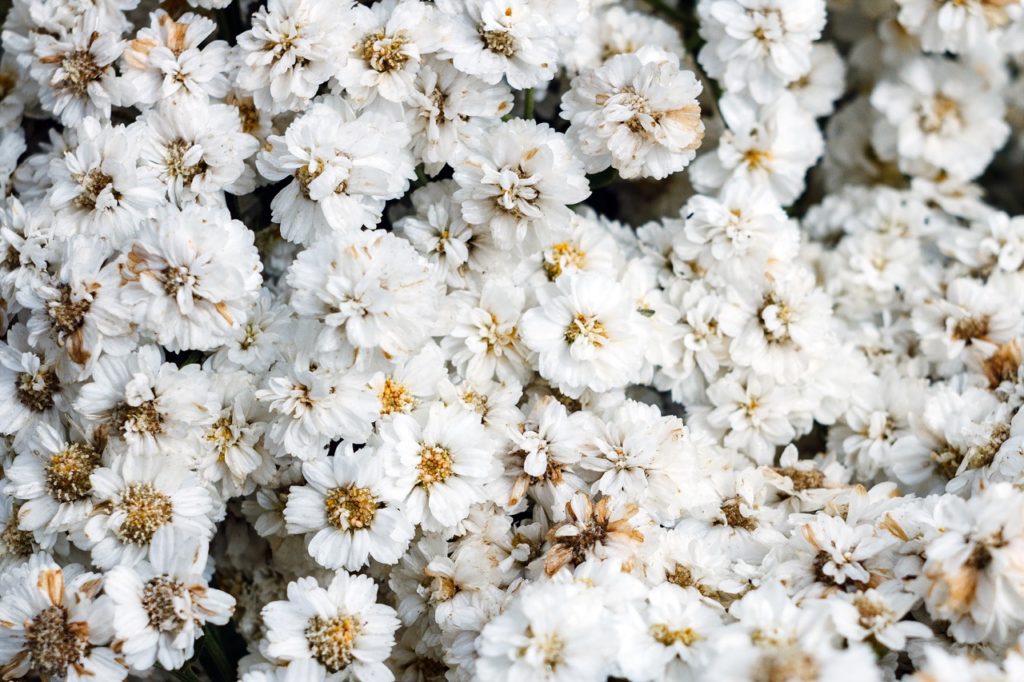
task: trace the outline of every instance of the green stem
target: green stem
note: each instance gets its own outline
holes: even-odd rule
[[[226,680],[230,680],[236,677],[233,667],[228,660],[221,645],[219,634],[214,627],[205,624],[204,629],[204,636],[206,640],[206,645],[205,649],[217,670],[220,679]]]
[[[535,93],[534,88],[529,88],[524,91],[524,119],[533,119],[534,117]]]

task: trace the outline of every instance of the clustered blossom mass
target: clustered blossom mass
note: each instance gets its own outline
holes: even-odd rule
[[[0,109],[0,679],[81,682],[156,680],[268,682],[605,682],[1012,682],[1024,679],[1024,207],[1024,5],[1021,0],[256,0],[14,0],[3,21]]]

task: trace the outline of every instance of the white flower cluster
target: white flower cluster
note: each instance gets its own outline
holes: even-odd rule
[[[70,681],[413,682],[423,681],[1012,682],[1024,679],[1024,203],[1024,2],[1017,0],[416,0],[14,0],[3,22],[0,81],[0,680]]]

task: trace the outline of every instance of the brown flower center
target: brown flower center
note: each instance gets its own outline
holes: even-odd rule
[[[384,73],[399,69],[408,61],[409,57],[401,50],[408,41],[404,31],[399,31],[394,36],[388,37],[382,30],[367,35],[363,38],[360,49],[360,55],[375,71]]]
[[[92,491],[90,475],[99,464],[100,456],[93,448],[85,444],[71,443],[63,450],[54,454],[51,458],[45,470],[45,482],[48,494],[58,502],[69,503],[81,500],[89,496]]]
[[[70,667],[76,664],[86,656],[89,647],[87,627],[82,623],[69,624],[67,612],[63,606],[51,605],[38,613],[25,628],[25,648],[30,652],[34,670],[45,679],[53,677],[63,678]]]
[[[147,401],[135,406],[121,403],[113,411],[112,421],[114,428],[122,434],[133,433],[159,433],[162,429],[163,416],[158,412],[155,401]]]
[[[144,587],[141,603],[148,616],[148,621],[151,627],[161,632],[177,633],[183,628],[186,622],[178,614],[174,601],[175,597],[182,595],[185,587],[178,580],[160,575],[149,580]]]
[[[337,673],[347,667],[352,660],[357,638],[363,629],[363,624],[352,616],[336,616],[330,619],[316,616],[310,620],[304,633],[312,656],[326,668],[329,673]]]
[[[184,185],[188,186],[194,178],[206,172],[208,168],[207,162],[201,159],[196,164],[186,164],[184,160],[185,155],[193,145],[189,142],[179,138],[167,145],[165,158],[164,162],[171,177],[181,177]]]
[[[73,178],[81,185],[81,191],[73,201],[75,207],[82,210],[94,210],[99,196],[105,189],[113,183],[113,178],[99,169],[92,169],[85,174]],[[113,194],[116,199],[120,199],[120,194],[115,191]]]
[[[663,624],[655,624],[650,628],[651,635],[656,641],[665,646],[672,646],[673,644],[680,643],[686,646],[691,646],[702,637],[691,628],[673,629],[668,626]]]
[[[368,528],[374,518],[379,505],[377,499],[369,488],[350,486],[331,489],[325,499],[325,511],[330,524],[340,530],[355,530]]]
[[[43,367],[34,373],[22,373],[18,375],[16,382],[16,394],[21,403],[34,412],[42,412],[53,408],[55,401],[54,395],[60,391],[60,382],[55,372],[47,367]]]
[[[439,445],[423,445],[420,450],[420,461],[417,466],[419,483],[426,487],[436,483],[444,483],[453,473],[453,458],[449,450]]]
[[[64,89],[80,97],[85,95],[90,83],[98,79],[103,75],[105,68],[98,65],[89,50],[76,50],[65,55],[61,61],[61,68],[64,72],[61,78],[54,84],[56,88]]]
[[[511,57],[515,55],[517,50],[515,38],[507,31],[481,30],[480,35],[487,49],[494,53],[502,55],[506,57]]]
[[[415,405],[415,399],[409,392],[405,386],[387,377],[382,388],[378,395],[381,406],[381,414],[386,415],[399,412],[405,412]]]
[[[90,310],[92,301],[88,298],[80,300],[73,300],[71,288],[68,284],[60,283],[58,287],[59,295],[57,299],[49,302],[47,312],[53,328],[58,334],[60,339],[75,333],[83,325],[85,316]]]
[[[757,528],[757,524],[756,520],[743,514],[740,509],[740,498],[734,497],[723,502],[720,509],[725,518],[726,525],[735,528],[740,528],[745,530],[752,531]]]
[[[567,344],[571,345],[581,338],[598,348],[602,347],[609,336],[605,327],[601,321],[578,312],[564,331],[564,339]]]
[[[147,482],[133,482],[128,484],[122,494],[118,507],[125,512],[126,516],[117,532],[118,537],[123,543],[139,545],[149,544],[157,530],[171,520],[173,507],[170,497]]]

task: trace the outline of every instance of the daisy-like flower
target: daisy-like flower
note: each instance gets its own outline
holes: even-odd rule
[[[719,315],[719,323],[723,333],[732,338],[729,349],[734,364],[743,367],[749,367],[758,375],[773,377],[778,383],[791,383],[827,354],[827,348],[833,337],[829,313],[830,302],[823,292],[816,287],[812,272],[798,267],[769,270],[761,282],[749,287],[730,289],[729,299]]]
[[[875,125],[872,139],[883,158],[897,157],[902,167],[912,172],[919,170],[921,164],[961,179],[971,179],[983,171],[996,151],[1005,143],[1010,129],[1003,119],[1005,108],[1002,97],[974,72],[955,62],[937,58],[921,57],[908,62],[896,73],[878,83],[871,95],[872,106],[881,114]]]
[[[723,613],[707,603],[696,589],[685,589],[671,583],[663,583],[651,590],[642,609],[630,608],[627,612],[625,622],[621,623],[621,643],[619,664],[630,679],[641,680],[696,679],[706,670],[709,656],[715,656],[716,639],[727,632],[723,624]]]
[[[114,249],[123,246],[134,236],[137,225],[149,209],[160,203],[163,192],[159,179],[149,171],[136,168],[137,133],[119,125],[113,127],[90,117],[85,119],[77,130],[77,145],[51,160],[49,171],[53,179],[53,188],[49,200],[56,214],[57,230],[62,235],[84,234],[94,239],[105,239]]]
[[[322,320],[325,324],[318,343],[323,350],[332,350],[346,343],[361,349],[379,349],[389,356],[406,357],[421,346],[430,332],[441,294],[440,283],[425,261],[405,240],[383,231],[337,234],[300,253],[289,270],[287,280],[293,291],[291,301],[293,307],[299,315]]]
[[[408,103],[417,95],[414,83],[425,56],[439,49],[444,35],[438,11],[431,5],[419,0],[385,0],[368,7],[358,4],[350,11],[350,24],[344,36],[347,51],[339,61],[339,67],[333,75],[338,87],[343,88],[358,109],[372,103],[378,95],[389,102]]]
[[[40,85],[40,103],[48,111],[57,116],[64,125],[77,126],[89,115],[105,121],[110,118],[112,105],[120,105],[121,87],[114,70],[114,64],[124,50],[125,44],[116,32],[110,30],[99,11],[89,11],[82,15],[67,34],[59,36],[42,34],[35,39],[34,59],[29,73]]]
[[[112,636],[113,614],[109,598],[100,594],[104,580],[101,574],[86,572],[77,563],[61,567],[45,554],[33,555],[23,572],[7,580],[0,604],[0,676],[6,680],[34,678],[56,679],[78,682],[101,679],[116,682],[125,679],[128,671],[109,645]]]
[[[573,155],[563,136],[546,125],[518,119],[495,125],[486,136],[481,136],[467,144],[454,165],[454,178],[460,189],[455,194],[456,201],[460,202],[464,219],[471,225],[488,226],[498,244],[506,248],[525,239],[530,228],[540,231],[561,219],[568,219],[570,212],[567,206],[583,201],[589,194],[589,187],[581,164]]]
[[[637,375],[643,360],[643,342],[638,332],[638,314],[622,290],[612,279],[588,273],[560,278],[550,287],[540,292],[540,306],[525,311],[520,327],[523,340],[527,347],[537,353],[540,374],[568,396],[579,396],[583,390],[604,391],[625,386]]]
[[[413,537],[414,527],[395,506],[399,500],[388,496],[394,489],[384,482],[384,466],[381,456],[371,448],[364,448],[354,453],[349,446],[332,457],[303,464],[303,474],[307,485],[291,487],[284,513],[289,533],[309,533],[309,553],[321,565],[330,569],[357,570],[366,565],[371,557],[377,562],[390,565],[399,560]]]
[[[461,375],[474,382],[483,382],[495,378],[499,380],[524,382],[528,380],[530,369],[527,363],[527,351],[519,335],[519,322],[525,302],[525,290],[507,281],[490,280],[484,283],[478,299],[462,303],[455,317],[455,325],[444,341],[444,348]]]
[[[1019,631],[1023,614],[1016,607],[1024,593],[1024,581],[1021,576],[1022,536],[1018,531],[1022,521],[1022,499],[1006,482],[985,487],[967,500],[953,496],[944,496],[935,507],[935,524],[944,531],[928,544],[923,572],[928,581],[925,603],[933,617],[950,622],[950,632],[962,642],[1003,641],[1011,634]]]
[[[47,338],[63,350],[69,362],[58,369],[71,380],[88,376],[104,352],[121,355],[131,350],[136,344],[128,313],[117,295],[117,288],[120,284],[117,266],[107,263],[108,249],[103,245],[82,235],[64,241],[59,258],[60,266],[55,277],[43,279],[36,285],[18,290],[18,302],[33,312],[27,323],[30,343],[37,344],[41,338]]]
[[[406,124],[383,113],[364,112],[357,115],[346,101],[335,97],[328,97],[312,106],[288,126],[284,135],[271,135],[256,161],[260,174],[274,182],[291,177],[292,181],[276,195],[271,205],[274,220],[280,223],[283,237],[292,242],[306,245],[335,231],[354,232],[360,227],[373,227],[380,219],[385,202],[401,196],[415,176],[411,155],[407,148],[409,136]]]
[[[396,415],[381,427],[379,456],[385,457],[385,474],[400,500],[399,505],[409,520],[432,532],[449,531],[468,516],[471,505],[485,500],[485,486],[498,475],[494,441],[476,414],[456,405],[451,406],[435,403],[428,411],[416,416]]]
[[[0,341],[0,433],[14,437],[16,445],[31,444],[37,435],[39,426],[44,424],[56,429],[60,427],[60,414],[67,410],[67,403],[72,397],[69,385],[60,378],[56,361],[57,350],[55,346],[42,344],[32,349],[27,342],[27,330],[22,324],[8,329],[6,342]]]
[[[339,47],[335,41],[344,12],[326,0],[271,0],[252,15],[252,28],[238,36],[238,45],[241,50],[242,63],[237,76],[238,86],[252,93],[258,109],[274,113],[303,108],[315,95],[319,86],[330,78],[336,68]]]
[[[802,427],[807,419],[798,413],[806,409],[792,387],[775,383],[768,376],[761,376],[737,369],[710,384],[707,389],[707,398],[714,407],[706,416],[707,423],[714,429],[725,430],[724,444],[736,448],[759,463],[769,463],[773,458],[776,446],[791,442],[797,433],[795,422]]]
[[[691,72],[679,70],[678,56],[655,48],[645,48],[633,53],[611,57],[596,70],[587,70],[573,80],[571,89],[562,102],[561,116],[571,123],[567,136],[582,153],[587,171],[593,173],[613,166],[623,178],[648,177],[660,179],[684,168],[694,157],[703,138],[704,128],[697,99],[702,87]]]
[[[169,350],[206,350],[222,344],[232,328],[245,324],[245,315],[260,290],[262,265],[254,244],[254,234],[239,221],[233,220],[227,210],[189,204],[182,210],[172,207],[163,208],[144,224],[121,265],[122,287],[119,295],[137,322]]]
[[[226,370],[215,374],[210,387],[219,400],[219,416],[206,429],[201,439],[202,447],[196,456],[193,468],[200,473],[204,480],[217,485],[225,498],[251,493],[257,484],[264,484],[272,480],[275,465],[261,440],[265,429],[265,411],[254,395],[258,378],[242,370]]]
[[[480,78],[487,83],[496,84],[504,78],[511,87],[518,89],[535,87],[555,76],[563,41],[571,39],[573,27],[578,26],[579,4],[576,0],[549,2],[545,0],[443,0],[437,5],[451,20],[450,32],[440,54],[452,59],[456,69]]]
[[[578,584],[549,582],[529,585],[515,597],[502,613],[483,628],[479,642],[478,675],[489,680],[502,681],[541,679],[551,682],[598,682],[607,678],[610,673],[611,651],[603,625],[608,615],[597,597]]]
[[[721,112],[728,129],[723,135],[716,150],[700,157],[691,167],[690,176],[695,186],[703,192],[735,184],[740,193],[752,193],[767,187],[781,204],[787,205],[796,199],[803,190],[805,173],[823,153],[823,140],[813,117],[800,108],[792,94],[784,93],[769,104],[759,106],[744,96],[728,93],[719,102]]]
[[[320,329],[311,321],[295,329],[296,348],[292,349],[270,369],[264,382],[264,387],[255,392],[255,397],[266,405],[271,415],[265,436],[271,448],[306,461],[322,457],[331,440],[343,438],[355,442],[365,442],[372,429],[372,421],[380,412],[380,403],[369,387],[369,376],[342,362],[343,352],[319,354],[315,360],[311,357]]]
[[[566,565],[576,566],[593,557],[603,560],[613,558],[624,560],[630,558],[644,539],[644,535],[638,528],[643,517],[637,504],[615,501],[605,495],[595,501],[584,493],[577,493],[565,506],[565,520],[551,528],[547,534],[549,546],[544,559],[544,572],[549,576],[556,574]]]
[[[212,534],[213,523],[209,515],[212,505],[210,493],[182,463],[171,458],[147,456],[122,457],[109,466],[94,470],[90,478],[99,509],[85,524],[84,534],[91,549],[93,564],[105,570],[117,565],[136,566],[147,556],[157,535],[177,531],[206,540]],[[171,553],[177,551],[172,545]]]
[[[507,496],[499,496],[498,501],[511,510],[525,507],[528,495],[551,512],[553,520],[563,520],[565,506],[575,492],[583,489],[585,484],[576,467],[582,455],[580,446],[586,434],[585,415],[570,415],[565,406],[553,397],[547,396],[534,404],[525,421],[509,427],[506,434],[511,442],[503,459],[505,463],[504,472],[509,490]]]
[[[844,636],[855,641],[873,640],[893,651],[905,650],[909,639],[933,637],[932,630],[926,624],[904,619],[907,614],[920,600],[915,595],[902,591],[896,581],[888,581],[878,587],[854,594],[850,599],[832,599],[831,607],[837,630]]]
[[[235,599],[223,591],[210,588],[204,574],[207,558],[207,539],[187,536],[182,530],[155,535],[150,548],[149,559],[134,566],[116,566],[105,575],[104,590],[113,604],[113,625],[117,649],[133,671],[149,670],[157,663],[166,670],[177,670],[193,655],[195,642],[206,623],[222,625],[228,622],[235,605]]]
[[[825,7],[819,0],[702,0],[698,4],[700,31],[706,42],[698,55],[709,76],[722,79],[726,89],[733,91],[747,89],[758,102],[768,101],[784,85],[798,79],[810,70],[812,42],[819,38],[825,23]]]
[[[178,102],[169,102],[146,112],[135,125],[139,127],[139,164],[155,174],[164,184],[169,198],[180,206],[193,201],[208,203],[220,197],[222,191],[234,194],[245,194],[255,188],[255,172],[245,162],[260,147],[257,139],[243,131],[237,109],[227,104],[206,104],[192,100]]]
[[[411,196],[414,213],[399,218],[394,224],[395,233],[409,241],[418,252],[426,258],[442,280],[452,286],[459,286],[472,274],[483,269],[477,256],[484,240],[478,228],[471,228],[462,217],[460,206],[452,199],[457,186],[452,179],[429,183],[413,192]]]
[[[900,25],[921,40],[921,46],[925,51],[939,53],[947,52],[956,53],[966,52],[987,41],[992,41],[1011,24],[1022,16],[1022,8],[1018,2],[990,2],[986,0],[970,0],[958,2],[951,0],[900,0],[898,18]]]
[[[377,602],[377,586],[370,577],[338,571],[325,590],[313,577],[304,577],[288,584],[286,600],[274,601],[264,607],[262,615],[267,628],[264,650],[268,656],[291,665],[304,660],[314,661],[327,682],[341,682],[348,679],[389,682],[395,678],[384,664],[394,644],[394,635],[399,625],[393,608]]]
[[[61,432],[47,424],[39,424],[36,446],[19,454],[5,471],[7,482],[5,492],[21,502],[18,513],[18,528],[43,537],[65,531],[74,531],[89,517],[94,508],[91,474],[101,465],[101,454],[92,443],[82,440],[68,441]]]
[[[423,161],[428,174],[436,174],[445,164],[454,162],[459,146],[485,133],[487,128],[512,110],[512,95],[504,85],[488,85],[473,77],[462,73],[446,61],[430,60],[421,67],[414,84],[415,92],[407,105],[413,113],[411,128],[414,155]]]
[[[129,41],[122,57],[122,78],[125,100],[139,106],[148,106],[164,100],[169,102],[187,99],[205,102],[212,98],[222,98],[227,92],[229,83],[225,70],[230,47],[221,39],[200,47],[216,30],[215,21],[203,16],[187,12],[175,20],[165,10],[159,9],[150,14],[150,25],[139,30],[134,39]]]
[[[87,420],[105,429],[111,441],[125,444],[130,455],[150,455],[175,452],[182,441],[214,420],[214,410],[208,386],[208,378],[196,364],[179,367],[163,361],[160,347],[153,345],[145,345],[124,357],[106,356],[98,362],[91,382],[82,386],[75,407]]]

